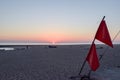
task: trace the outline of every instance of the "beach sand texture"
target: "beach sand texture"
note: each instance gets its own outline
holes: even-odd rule
[[[58,45],[57,48],[50,48],[46,45],[42,45],[40,46],[38,45],[34,46],[30,45],[28,49],[22,49],[7,51],[0,51],[0,80],[70,80],[69,77],[78,75],[80,69],[85,58],[86,57],[90,47],[90,45]],[[100,66],[98,70],[96,72],[92,72],[91,76],[97,80],[119,80],[120,78],[120,45],[114,45],[114,48],[109,48],[104,56],[100,62]],[[103,45],[97,45],[97,51],[98,55],[101,55],[103,53],[107,46]],[[84,74],[88,73],[89,69],[89,66],[87,62],[83,70],[82,74]],[[75,79],[78,80],[80,79]]]

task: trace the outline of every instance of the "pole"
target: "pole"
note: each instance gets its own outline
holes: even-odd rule
[[[85,65],[86,61],[86,59],[85,59],[80,70],[78,75],[80,75]],[[92,43],[93,44],[95,40],[95,37]]]
[[[100,61],[107,51],[109,47],[107,47],[103,54],[100,56],[99,61]],[[112,42],[116,39],[120,32],[120,29],[113,39]]]
[[[99,60],[100,61],[105,54],[109,48],[108,46],[100,57]],[[112,42],[114,42],[114,41],[120,33],[120,29],[113,39]],[[90,76],[92,71],[91,68],[88,74],[88,76]]]
[[[86,62],[86,59],[84,61],[78,75],[80,75],[84,67]],[[92,42],[92,45],[94,42],[95,41],[95,36],[93,42]],[[104,20],[105,16],[104,15],[102,20]],[[96,36],[96,35],[95,35]]]
[[[89,78],[92,71],[91,68],[88,74]],[[101,21],[102,21],[106,18],[105,17],[104,15]],[[95,35],[94,40],[96,36],[97,35]],[[98,32],[97,30],[96,34]]]
[[[78,75],[80,75],[85,65],[86,61],[85,59],[80,70]]]

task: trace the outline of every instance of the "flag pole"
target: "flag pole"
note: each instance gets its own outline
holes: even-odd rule
[[[70,79],[78,77],[81,75],[81,73],[86,63],[86,57],[79,72],[78,76],[76,76],[74,77],[74,76],[70,77]],[[95,36],[94,39],[93,38],[92,45],[94,42],[95,41]],[[102,20],[104,20],[105,16],[104,15]],[[90,78],[90,75],[88,75],[87,77]],[[96,35],[95,35],[96,36]],[[91,73],[91,72],[90,72]]]
[[[80,70],[78,75],[80,75],[85,65],[86,61],[86,59],[85,59]],[[92,43],[93,44],[95,40],[95,37]]]
[[[100,62],[103,56],[104,56],[107,51],[109,47],[108,46],[100,57],[99,60]],[[114,41],[120,33],[120,29],[113,39],[112,42],[114,42]],[[89,77],[92,71],[91,68],[88,74]]]
[[[84,61],[78,75],[80,75],[85,65],[86,62],[86,59]],[[95,40],[95,36],[92,42],[92,45],[94,43]],[[104,15],[102,20],[104,20],[105,16]],[[95,35],[96,36],[96,35]]]
[[[89,79],[90,77],[90,75],[92,71],[91,68],[88,74]],[[104,15],[101,21],[102,21],[106,18],[105,17]],[[94,41],[96,36],[95,34]],[[97,33],[97,32],[96,31],[96,33]],[[100,60],[100,59],[99,58],[99,60]]]
[[[86,57],[85,59],[80,70],[78,75],[80,75],[84,67],[86,62]],[[92,42],[92,44],[93,44],[95,40],[95,36]]]
[[[108,47],[107,47],[103,54],[100,56],[99,61],[100,61],[105,54],[108,49]],[[120,29],[113,39],[112,42],[115,40],[120,33]]]

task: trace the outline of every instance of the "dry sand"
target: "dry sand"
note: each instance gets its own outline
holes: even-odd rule
[[[90,46],[88,45],[65,45],[67,46],[60,45],[56,47],[58,48],[50,48],[46,45],[41,45],[43,46],[29,46],[29,48],[27,49],[21,48],[23,49],[18,49],[11,51],[0,51],[0,80],[70,80],[69,77],[78,75],[79,71],[84,60],[88,52]],[[120,45],[114,45],[114,48],[109,48],[102,60],[101,60],[99,69],[95,72],[92,72],[91,76],[92,78],[96,78],[96,80],[119,80],[120,78]],[[107,46],[103,45],[97,45],[97,49],[98,55],[101,55],[103,53]],[[83,74],[87,74],[89,70],[89,67],[87,62],[82,73]],[[78,79],[77,79],[75,80],[80,80]]]

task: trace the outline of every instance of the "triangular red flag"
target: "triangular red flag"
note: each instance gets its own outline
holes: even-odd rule
[[[100,41],[112,47],[113,47],[113,45],[111,41],[111,40],[107,26],[105,20],[102,20],[97,31],[95,38]]]
[[[91,47],[87,56],[86,59],[88,62],[91,68],[91,70],[96,71],[96,70],[99,66],[99,61],[97,56],[96,47],[94,43],[91,45]]]

